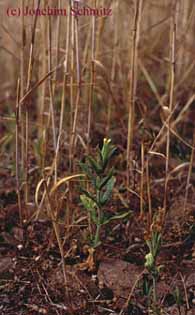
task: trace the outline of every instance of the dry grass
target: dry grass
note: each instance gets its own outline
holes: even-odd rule
[[[35,191],[39,182],[44,178],[46,184],[36,217],[40,216],[45,199],[49,200],[49,186],[55,185],[62,177],[78,173],[78,160],[105,136],[113,138],[113,142],[120,147],[122,160],[128,165],[125,169],[119,165],[124,185],[140,197],[140,211],[142,215],[148,208],[151,222],[153,208],[150,183],[154,157],[164,162],[164,194],[161,200],[161,206],[168,210],[168,194],[171,165],[176,141],[190,151],[188,158],[190,162],[185,199],[185,205],[189,194],[190,179],[194,163],[194,142],[191,135],[193,122],[190,117],[194,103],[194,42],[193,38],[195,5],[193,1],[152,1],[86,0],[85,4],[101,7],[110,6],[113,12],[112,16],[104,18],[66,16],[68,17],[6,17],[7,5],[23,8],[27,5],[37,7],[66,7],[68,14],[75,1],[41,1],[9,1],[0,2],[3,14],[1,22],[1,51],[0,68],[3,75],[0,79],[0,119],[4,129],[4,134],[1,143],[3,156],[5,152],[9,122],[13,120],[16,125],[15,140],[11,144],[11,149],[16,152],[16,172],[19,210],[22,202],[34,202]],[[73,217],[71,207],[73,198],[74,184],[68,183],[67,221],[70,225]],[[179,165],[184,162],[182,158],[177,161]],[[12,117],[16,110],[16,119]],[[24,214],[20,213],[21,219]]]

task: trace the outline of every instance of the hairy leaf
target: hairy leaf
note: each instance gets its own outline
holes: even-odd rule
[[[102,168],[100,164],[99,166],[99,163],[94,159],[90,156],[87,156],[87,160],[90,162],[92,168],[98,176],[99,175],[102,173]]]
[[[116,181],[115,177],[113,175],[108,181],[105,188],[106,188],[106,190],[101,197],[100,202],[102,206],[106,204],[110,199],[112,195],[113,188]]]

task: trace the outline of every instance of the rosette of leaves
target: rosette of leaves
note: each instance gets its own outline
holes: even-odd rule
[[[80,162],[80,166],[82,170],[86,175],[87,179],[89,183],[88,190],[81,188],[82,193],[80,197],[82,203],[84,207],[89,214],[92,222],[95,227],[94,235],[91,236],[92,245],[94,248],[101,244],[100,237],[100,233],[101,227],[109,223],[113,220],[120,219],[125,217],[130,213],[128,212],[121,214],[116,214],[108,217],[105,210],[106,205],[109,203],[112,197],[112,194],[116,179],[114,175],[114,168],[109,166],[109,162],[113,157],[117,149],[116,147],[112,145],[110,139],[104,139],[102,148],[98,150],[96,158],[94,158],[90,155],[86,156],[85,162]]]

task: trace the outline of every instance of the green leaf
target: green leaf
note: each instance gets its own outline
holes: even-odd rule
[[[97,202],[94,196],[89,192],[82,188],[80,188],[81,192],[86,196],[92,200],[97,204]]]
[[[100,190],[106,185],[109,180],[113,175],[113,168],[112,168],[107,176],[105,177],[100,181],[98,189]]]
[[[114,215],[109,218],[104,218],[103,223],[101,224],[105,225],[109,223],[114,220],[124,219],[126,217],[133,212],[131,211],[130,211],[123,213]]]
[[[182,305],[183,299],[182,300],[182,295],[178,286],[176,286],[176,288],[173,294],[175,299],[175,301],[178,306]]]
[[[156,258],[159,252],[161,244],[161,235],[158,231],[154,231],[152,234],[152,253],[154,257],[155,258]]]
[[[111,140],[109,139],[104,139],[104,143],[101,151],[101,158],[103,170],[105,170],[105,167],[106,169],[108,163],[114,154],[117,149],[118,148],[114,147],[111,143]]]
[[[152,249],[151,241],[150,240],[146,240],[146,243],[151,253],[153,252],[153,247]]]
[[[100,199],[100,202],[102,206],[106,204],[110,199],[112,194],[113,188],[116,181],[115,177],[113,175],[108,181],[106,185],[106,190],[103,194]]]
[[[102,168],[98,163],[98,162],[94,160],[96,159],[94,159],[90,156],[85,157],[87,158],[87,159],[90,163],[92,168],[96,173],[96,174],[100,175],[102,172]]]
[[[145,263],[145,267],[149,269],[150,271],[154,266],[154,261],[155,263],[153,255],[150,253],[152,252],[148,253],[145,257],[146,261]]]
[[[88,165],[85,163],[79,162],[79,165],[81,169],[90,179],[93,178],[93,174],[92,174],[90,169]]]
[[[96,203],[85,195],[81,195],[80,198],[82,203],[85,208],[90,214],[92,220],[97,226],[98,220],[97,211],[96,207]]]
[[[110,160],[113,156],[117,150],[116,146],[115,148],[114,146],[109,152],[108,156],[108,160]]]
[[[103,165],[103,160],[102,153],[102,149],[101,151],[98,147],[98,150],[99,162],[101,165],[102,167]]]
[[[143,282],[143,293],[144,295],[149,297],[152,291],[152,287],[147,279],[144,279]]]
[[[90,211],[96,207],[96,203],[89,197],[88,197],[85,195],[81,195],[80,198],[83,205],[86,209]]]
[[[84,163],[80,162],[79,164],[82,171],[86,174],[93,185],[95,187],[96,187],[96,183],[94,175],[92,173],[91,168],[86,164],[88,163]]]
[[[99,186],[100,188],[101,178],[98,176],[96,176],[95,183],[95,188],[96,190],[100,190],[100,189]]]
[[[106,139],[105,137],[104,141],[101,151],[102,160],[105,161],[107,160],[107,158],[109,151],[111,139]]]

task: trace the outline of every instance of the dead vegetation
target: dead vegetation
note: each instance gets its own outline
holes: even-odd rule
[[[195,3],[190,0],[167,0],[161,1],[147,0],[88,0],[84,1],[64,0],[28,0],[6,1],[1,0],[0,5],[2,14],[0,25],[1,54],[0,61],[0,158],[0,308],[1,314],[103,314],[107,315],[114,314],[195,314],[194,277],[195,273],[195,223],[194,193],[195,111],[194,76],[195,72],[194,51]],[[27,8],[66,8],[68,16],[7,16],[7,8],[23,9]],[[112,8],[112,16],[75,16],[70,14],[72,7]]]

